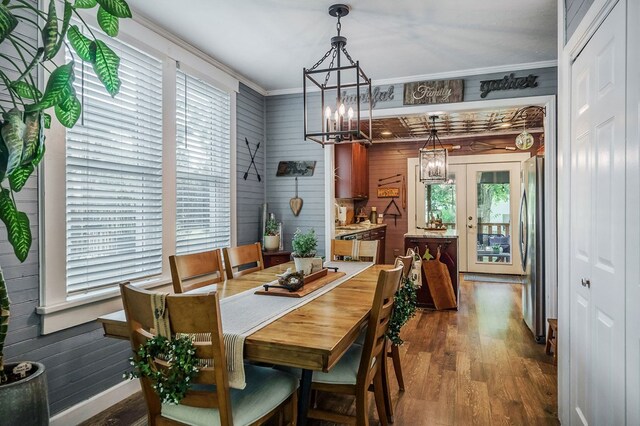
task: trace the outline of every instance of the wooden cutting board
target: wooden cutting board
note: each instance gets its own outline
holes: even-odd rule
[[[435,306],[437,310],[455,308],[457,304],[456,298],[452,282],[447,265],[440,261],[440,250],[438,250],[436,258],[422,263],[422,265],[425,273],[427,284]]]
[[[309,282],[306,280],[314,275],[313,273],[305,278],[305,283],[303,287],[298,290],[291,292],[283,288],[271,288],[267,291],[263,289],[255,291],[255,294],[286,297],[301,298],[346,275],[346,272],[336,272],[323,270],[327,272],[322,276]]]

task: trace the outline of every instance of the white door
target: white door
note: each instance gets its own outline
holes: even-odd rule
[[[571,297],[570,328],[571,424],[614,425],[624,424],[625,395],[624,305],[625,271],[625,75],[625,22],[624,5],[619,2],[572,65],[571,195],[570,287]]]
[[[503,163],[469,164],[467,168],[467,201],[466,206],[467,216],[465,221],[467,241],[467,271],[474,272],[505,274],[523,274],[519,246],[519,206],[521,194],[521,183],[520,178],[521,162]]]
[[[448,165],[448,182],[441,184],[424,184],[419,180],[420,176],[416,165],[415,181],[416,192],[415,196],[416,204],[416,225],[424,229],[431,216],[440,217],[449,229],[458,230],[458,248],[466,247],[466,235],[464,231],[466,211],[465,207],[466,199],[466,165]],[[466,257],[462,256],[459,260],[459,271],[466,271]]]

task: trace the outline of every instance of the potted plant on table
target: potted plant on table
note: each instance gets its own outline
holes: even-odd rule
[[[292,242],[293,255],[295,266],[297,271],[302,271],[306,275],[310,274],[312,271],[314,259],[316,259],[317,243],[318,243],[317,236],[314,229],[311,229],[305,233],[298,228],[295,232]]]
[[[73,15],[86,26],[78,9],[90,9],[98,6],[97,21],[106,34],[113,37],[117,35],[119,19],[132,17],[131,12],[125,0],[75,0],[75,2],[50,0],[46,14],[23,0],[4,0],[0,5],[0,57],[11,72],[0,71],[0,85],[10,100],[1,104],[0,133],[0,219],[6,226],[7,238],[20,262],[26,261],[32,242],[29,219],[27,214],[18,210],[14,195],[21,190],[44,156],[44,130],[50,126],[51,116],[44,111],[53,109],[58,121],[67,128],[73,127],[81,115],[82,105],[74,90],[74,60],[81,60],[90,63],[107,91],[113,96],[117,94],[121,84],[118,75],[119,57],[89,29],[87,37],[71,20]],[[9,419],[14,424],[48,424],[49,415],[44,365],[35,362],[5,363],[3,349],[9,326],[10,306],[7,286],[0,268],[0,419]],[[25,40],[18,26],[34,26],[41,35],[35,45]],[[73,61],[59,65],[54,60],[63,44],[71,45]],[[44,84],[39,87],[34,78],[40,65],[50,73]],[[55,6],[61,4],[63,14],[59,16]]]
[[[277,250],[280,245],[280,241],[279,226],[275,219],[269,218],[266,223],[265,227],[264,240],[264,246],[265,250]]]

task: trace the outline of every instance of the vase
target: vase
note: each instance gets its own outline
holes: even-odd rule
[[[280,246],[280,236],[278,235],[273,236],[269,235],[265,235],[264,238],[264,249],[267,250],[278,250]]]
[[[305,258],[301,257],[294,257],[294,262],[296,270],[297,271],[303,272],[304,275],[308,275],[311,273],[313,264],[313,259],[315,258],[309,257]]]
[[[49,425],[49,409],[46,378],[44,365],[36,362],[31,362],[32,367],[35,371],[23,379],[5,384],[0,385],[0,419],[10,419],[10,424],[21,425]],[[5,366],[5,371],[9,372],[19,364],[15,363],[7,363]]]

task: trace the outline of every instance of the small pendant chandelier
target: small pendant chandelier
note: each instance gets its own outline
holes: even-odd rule
[[[343,4],[335,4],[329,7],[329,14],[337,19],[337,35],[331,38],[331,47],[318,62],[308,69],[303,68],[304,134],[305,138],[319,143],[323,145],[342,143],[361,143],[368,144],[372,143],[371,132],[371,81],[362,70],[358,61],[354,61],[346,49],[347,38],[341,35],[341,18],[347,15],[350,10],[348,6]],[[368,113],[368,134],[361,130],[362,116],[364,112]],[[308,92],[307,82],[312,83],[311,87],[319,88],[319,96],[314,92]],[[319,67],[331,57],[328,68]],[[347,59],[347,65],[342,64],[342,56]],[[308,122],[311,116],[314,124]],[[345,90],[351,90],[350,94]]]
[[[432,121],[430,134],[427,140],[423,146],[419,151],[420,181],[426,184],[435,184],[447,182],[448,154],[447,150],[443,147],[437,134],[437,130],[435,126],[435,122],[438,116],[432,114],[430,117]],[[440,148],[436,148],[436,140],[438,143]],[[429,143],[432,146],[429,148]]]

